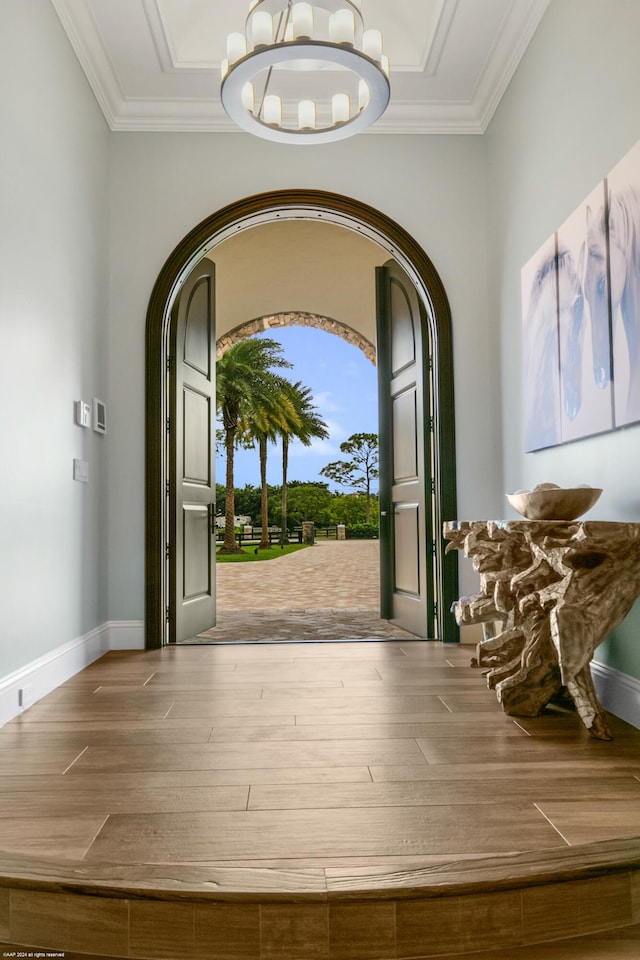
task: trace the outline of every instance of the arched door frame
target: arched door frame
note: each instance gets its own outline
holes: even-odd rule
[[[395,259],[410,277],[425,307],[433,351],[436,529],[441,529],[442,521],[456,518],[455,428],[451,312],[442,281],[426,253],[402,227],[376,209],[350,198],[328,192],[301,189],[263,193],[232,203],[201,222],[176,246],[161,270],[151,294],[146,322],[146,430],[145,445],[146,487],[145,520],[145,645],[149,649],[164,645],[168,604],[165,570],[168,529],[169,474],[166,453],[167,411],[167,362],[174,303],[184,279],[201,258],[231,236],[256,226],[279,220],[318,220],[343,226],[374,241]],[[447,610],[458,597],[458,570],[456,554],[444,554],[444,541],[439,536],[436,546],[439,576],[437,585],[439,636],[446,642],[457,642],[459,633]]]

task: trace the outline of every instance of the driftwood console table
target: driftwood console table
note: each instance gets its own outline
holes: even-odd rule
[[[508,715],[535,716],[542,712],[547,704],[568,694],[590,735],[598,739],[612,739],[604,711],[597,699],[589,667],[594,651],[604,638],[624,619],[640,592],[640,524],[593,521],[455,521],[444,524],[444,537],[450,541],[446,550],[463,550],[480,575],[481,593],[459,599],[452,608],[459,625],[483,623],[484,638],[479,645],[478,664],[489,667],[487,680]]]

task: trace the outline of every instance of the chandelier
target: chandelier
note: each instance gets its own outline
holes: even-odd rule
[[[315,0],[311,3],[294,0],[252,0],[243,33],[230,33],[227,38],[227,57],[221,64],[221,100],[227,115],[240,127],[260,137],[285,143],[321,143],[347,138],[369,127],[384,113],[390,99],[389,60],[383,53],[383,40],[379,30],[365,29],[361,10],[362,0]]]

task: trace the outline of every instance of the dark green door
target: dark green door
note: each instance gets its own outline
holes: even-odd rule
[[[434,552],[434,495],[432,487],[433,440],[429,341],[424,309],[410,279],[394,260],[377,269],[377,351],[379,374],[381,597],[381,615],[411,633],[424,638],[434,638],[437,634],[434,603],[435,585]]]
[[[176,304],[169,364],[170,373],[169,454],[171,460],[169,502],[170,547],[169,552],[170,625],[169,642],[181,642],[214,625],[216,618],[215,595],[215,415],[215,265],[204,258],[186,279]]]

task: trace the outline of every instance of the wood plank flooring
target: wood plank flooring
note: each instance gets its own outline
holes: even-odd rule
[[[472,953],[473,960],[637,960],[640,953],[640,924],[620,931],[612,931],[592,937],[573,938],[540,945],[515,947],[509,947],[508,952],[503,948]],[[223,949],[229,950],[230,943],[237,948],[230,956],[241,957],[243,952],[247,955],[247,945],[250,935],[238,927],[237,922],[230,932],[236,934],[234,944],[228,930],[224,931]],[[64,960],[114,960],[114,956],[92,955],[64,950]],[[5,956],[13,952],[16,956],[24,955],[24,945],[3,941],[1,945]],[[470,960],[470,954],[449,954],[446,960]],[[377,949],[376,960],[392,960],[394,953],[392,949],[386,956]],[[208,943],[216,946],[214,939],[216,932],[220,936],[219,926],[209,931]],[[369,931],[375,941],[377,932],[369,926]]]
[[[574,714],[554,710],[535,720],[505,717],[479,671],[469,667],[471,649],[424,642],[389,642],[194,647],[108,654],[0,730],[0,850],[37,856],[62,856],[92,864],[247,864],[318,869],[379,868],[557,848],[640,833],[640,732],[613,718],[614,742],[591,741]]]

